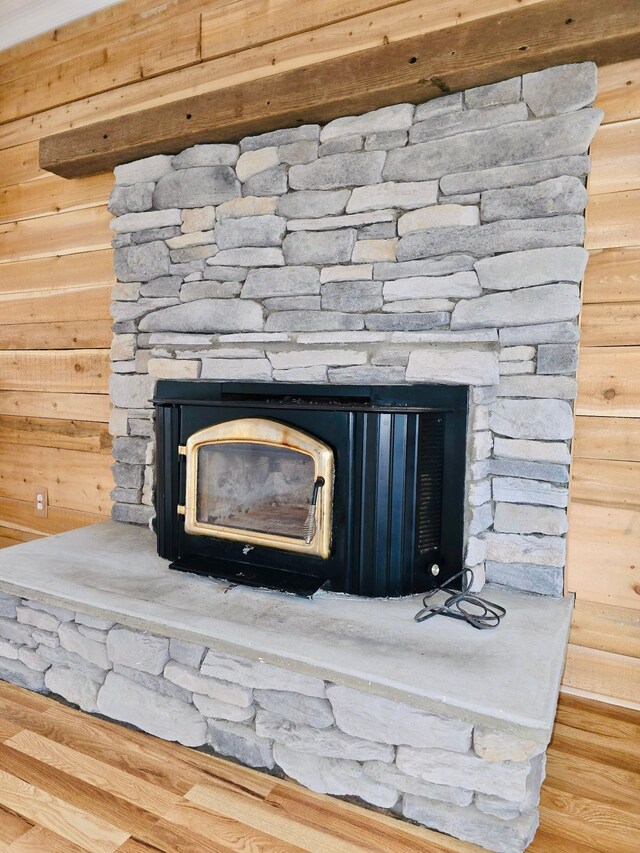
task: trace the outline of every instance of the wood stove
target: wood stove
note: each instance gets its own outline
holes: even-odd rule
[[[159,554],[171,560],[171,568],[309,596],[320,588],[368,596],[399,596],[427,590],[462,569],[467,388],[443,386],[326,386],[159,381],[156,392],[157,466],[156,527]]]

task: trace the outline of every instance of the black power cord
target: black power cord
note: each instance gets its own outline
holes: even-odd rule
[[[466,622],[475,628],[481,630],[497,627],[502,619],[506,614],[506,610],[498,604],[490,601],[470,592],[474,577],[473,571],[469,569],[464,569],[448,579],[446,583],[450,583],[458,578],[462,578],[462,591],[457,591],[443,584],[426,593],[423,598],[423,608],[414,616],[415,622],[423,622],[437,615],[441,615]],[[440,605],[427,604],[437,592],[445,592],[449,597]]]

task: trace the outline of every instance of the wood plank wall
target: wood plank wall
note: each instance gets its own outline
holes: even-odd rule
[[[592,169],[588,182],[587,241],[590,257],[584,282],[576,430],[573,450],[567,588],[576,592],[577,606],[564,683],[571,689],[615,697],[640,704],[640,60],[600,68],[598,103],[606,115],[591,147]]]
[[[40,137],[203,92],[211,91],[544,0],[431,0],[426,11],[424,0],[228,0],[127,0],[0,53],[0,546],[90,523],[109,514],[110,452],[107,387],[110,337],[108,304],[113,275],[106,204],[112,180],[109,174],[67,181],[40,171],[37,146]],[[637,623],[640,601],[640,521],[640,323],[640,60],[601,69],[599,101],[606,113],[605,124],[594,141],[587,242],[592,254],[586,281],[572,503],[568,586],[578,594],[578,606],[567,673],[571,689],[592,691],[630,701],[628,675],[638,658]],[[46,520],[33,515],[33,496],[45,485],[52,505]]]

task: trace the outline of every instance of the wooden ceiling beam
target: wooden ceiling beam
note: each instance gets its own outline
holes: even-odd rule
[[[591,60],[603,65],[627,60],[640,55],[640,3],[636,0],[550,0],[499,14],[246,83],[176,101],[45,138],[40,141],[40,167],[69,179],[112,169],[116,165],[159,153],[173,153],[197,143],[235,141],[247,135],[313,122],[323,123],[339,116],[357,114],[399,102],[423,102],[443,94],[503,80],[513,76],[559,64]]]

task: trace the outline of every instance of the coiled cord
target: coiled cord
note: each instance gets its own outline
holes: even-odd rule
[[[506,609],[496,603],[490,601],[470,592],[474,577],[472,569],[465,568],[450,578],[446,583],[450,583],[458,578],[462,578],[462,591],[457,591],[443,584],[426,593],[423,598],[423,607],[414,615],[415,622],[423,622],[437,615],[441,615],[466,622],[476,629],[481,630],[498,627],[502,618],[506,615]],[[431,598],[439,592],[445,592],[449,597],[441,604],[428,604]]]

